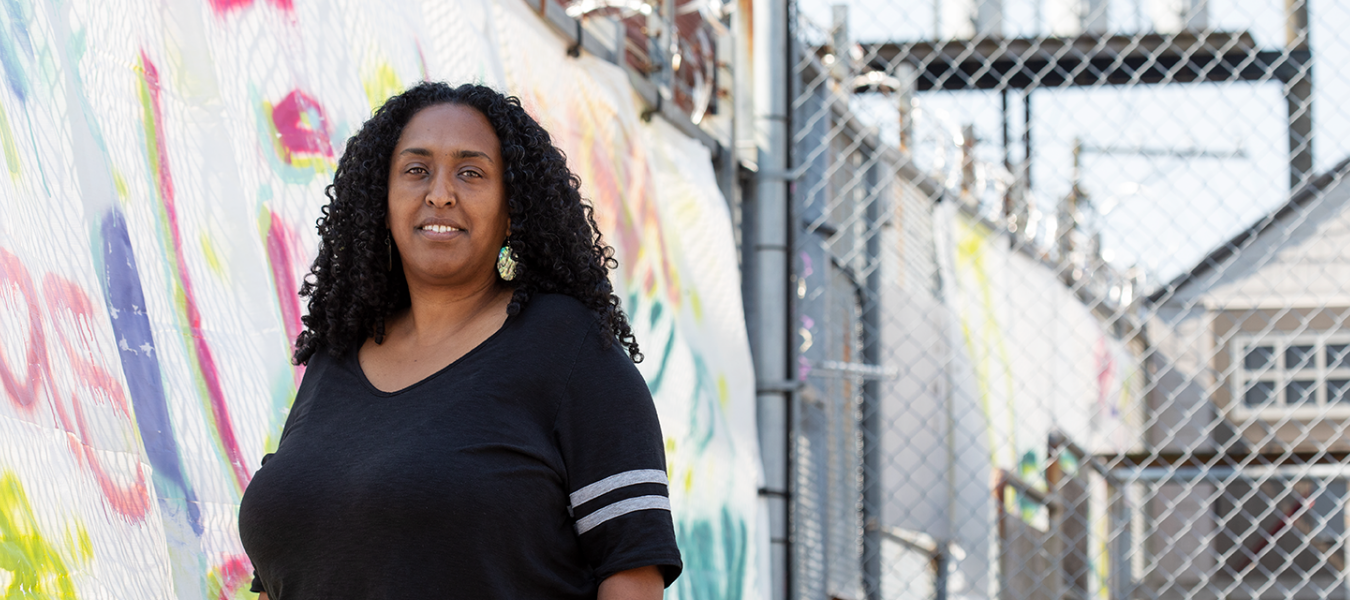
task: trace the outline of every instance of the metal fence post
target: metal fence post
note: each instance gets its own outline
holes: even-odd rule
[[[789,462],[790,403],[793,392],[789,367],[790,356],[788,288],[790,284],[788,198],[786,181],[788,136],[787,127],[788,95],[787,83],[789,39],[787,4],[776,0],[758,0],[753,4],[755,113],[756,135],[759,142],[753,213],[753,288],[746,312],[754,322],[751,339],[757,382],[757,417],[765,479],[761,494],[767,501],[770,523],[771,598],[784,600],[790,597]]]
[[[881,584],[882,564],[881,533],[884,526],[882,504],[883,497],[881,431],[881,380],[873,375],[863,380],[861,402],[861,420],[863,493],[862,503],[864,528],[863,537],[863,586],[868,600],[880,600],[882,596]],[[862,301],[862,351],[864,364],[880,368],[882,361],[881,318],[882,308],[880,303],[882,283],[880,225],[885,217],[885,195],[878,183],[878,172],[884,164],[873,163],[867,170],[865,176],[865,196],[868,200],[865,212],[865,225],[868,229],[865,251],[864,267],[867,271]]]

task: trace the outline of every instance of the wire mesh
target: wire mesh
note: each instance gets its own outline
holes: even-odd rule
[[[1350,8],[1336,2],[1303,0],[935,0],[931,2],[795,0],[791,9],[791,159],[797,377],[802,383],[793,418],[793,598],[1341,598],[1350,595],[1346,566],[1347,424],[1350,420],[1350,304],[1345,173],[1350,116],[1337,100],[1350,82],[1340,71],[1350,47],[1336,32],[1350,21]]]

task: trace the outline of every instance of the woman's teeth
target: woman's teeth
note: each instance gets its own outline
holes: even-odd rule
[[[422,227],[422,229],[429,232],[446,233],[454,231],[461,231],[458,229],[450,226],[442,225],[426,225]]]

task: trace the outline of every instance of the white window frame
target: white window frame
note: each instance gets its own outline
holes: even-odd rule
[[[1237,419],[1257,418],[1264,420],[1333,418],[1350,419],[1350,403],[1327,404],[1328,380],[1350,380],[1350,359],[1344,360],[1342,368],[1329,370],[1326,364],[1326,346],[1331,345],[1350,345],[1350,331],[1305,333],[1295,335],[1274,333],[1235,336],[1229,344],[1232,368],[1230,413]],[[1313,401],[1289,407],[1286,395],[1289,382],[1295,379],[1295,374],[1302,375],[1298,380],[1308,380],[1312,374],[1316,385]],[[1246,387],[1250,381],[1269,381],[1275,383],[1275,400],[1259,407],[1246,404]],[[1313,366],[1299,371],[1289,371],[1284,364],[1286,351],[1290,346],[1313,345]],[[1248,372],[1245,361],[1249,348],[1271,346],[1275,354],[1271,366],[1259,372]]]

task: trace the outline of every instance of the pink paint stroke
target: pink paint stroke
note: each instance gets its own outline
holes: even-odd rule
[[[159,191],[169,225],[177,274],[184,291],[186,313],[198,368],[206,387],[214,423],[237,482],[242,491],[252,478],[237,441],[212,351],[206,337],[186,261],[176,211],[176,197],[166,153],[159,78],[156,67],[142,50],[141,56],[146,82],[151,98],[151,104],[158,163],[156,167]]]
[[[136,479],[128,484],[116,482],[103,463],[90,435],[91,428],[84,411],[86,402],[100,402],[109,405],[129,428],[133,419],[124,388],[115,376],[87,356],[96,345],[91,332],[85,325],[94,322],[93,305],[88,295],[74,282],[50,273],[44,278],[43,302],[53,310],[50,316],[54,321],[59,313],[67,313],[79,338],[72,343],[58,327],[55,332],[78,379],[78,384],[67,392],[71,413],[67,413],[50,371],[50,364],[45,365],[47,381],[52,385],[53,395],[57,397],[56,407],[72,453],[89,468],[115,512],[137,522],[143,521],[150,509],[149,481],[144,463],[136,461]],[[88,398],[81,398],[81,391],[91,392]]]
[[[1108,345],[1106,337],[1102,335],[1098,339],[1094,349],[1097,369],[1098,397],[1098,410],[1112,417],[1117,417],[1119,412],[1117,407],[1108,403],[1115,374],[1115,359]]]
[[[29,325],[27,351],[23,364],[12,366],[7,358],[0,351],[0,381],[8,398],[20,408],[30,413],[36,410],[39,391],[43,381],[42,377],[45,364],[45,340],[42,317],[31,277],[23,262],[14,254],[0,247],[0,289],[7,287],[15,288],[27,311]],[[24,370],[18,373],[15,366],[19,366]],[[10,331],[11,336],[18,332]]]
[[[213,11],[219,16],[223,16],[231,12],[244,10],[253,5],[254,0],[208,0]],[[293,0],[270,0],[269,3],[279,10],[288,13],[294,13]]]
[[[333,157],[333,151],[329,138],[327,117],[318,101],[297,89],[292,91],[274,106],[272,113],[272,119],[286,153],[285,159],[288,164],[294,164],[292,155]],[[305,115],[309,117],[306,123]]]
[[[290,346],[302,331],[301,310],[295,277],[294,267],[299,256],[299,241],[297,233],[275,213],[269,211],[270,224],[267,234],[266,245],[273,279],[282,315],[283,326]],[[304,365],[297,365],[294,370],[297,387],[304,373]]]

